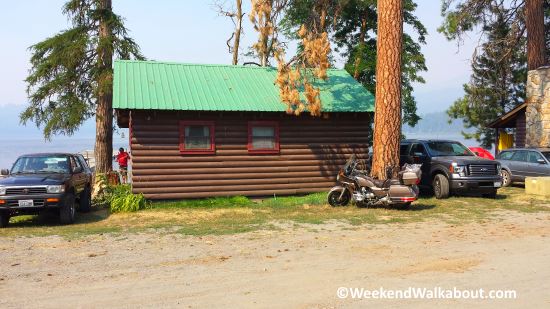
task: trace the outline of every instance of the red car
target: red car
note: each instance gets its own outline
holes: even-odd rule
[[[488,159],[493,160],[495,159],[493,155],[487,150],[483,148],[479,147],[469,147],[470,150],[475,154],[480,157]]]

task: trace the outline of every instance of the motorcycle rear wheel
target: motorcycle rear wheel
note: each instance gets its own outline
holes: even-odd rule
[[[328,203],[333,207],[347,206],[350,201],[351,197],[350,191],[346,190],[340,199],[340,195],[343,193],[340,191],[333,191],[329,193],[328,198]]]

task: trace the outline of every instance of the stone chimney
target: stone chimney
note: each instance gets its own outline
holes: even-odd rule
[[[526,95],[527,108],[526,109],[526,147],[550,147],[550,67],[542,67],[538,69],[529,71],[527,80]]]

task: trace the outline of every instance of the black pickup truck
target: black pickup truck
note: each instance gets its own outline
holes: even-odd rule
[[[501,170],[501,166],[499,162],[479,157],[473,154],[467,147],[456,141],[444,140],[405,140],[401,142],[400,155],[400,164],[411,163],[422,163],[422,177],[420,185],[426,187],[433,189],[435,197],[439,199],[446,198],[453,193],[479,193],[486,197],[496,198],[497,191],[502,185]]]
[[[49,153],[45,154],[34,154],[24,155],[18,158],[11,169],[1,171],[3,178],[0,178],[0,227],[7,227],[10,217],[18,215],[33,214],[49,210],[58,211],[61,224],[71,224],[75,221],[76,204],[80,205],[79,210],[83,212],[90,211],[91,204],[92,172],[81,154]]]

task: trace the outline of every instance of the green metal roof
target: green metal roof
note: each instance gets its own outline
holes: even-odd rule
[[[250,111],[281,112],[286,110],[285,105],[280,101],[278,88],[275,84],[276,69],[265,67],[222,65],[185,64],[148,61],[114,61],[114,87],[113,107],[119,109],[172,110],[222,111]],[[374,112],[374,96],[344,70],[331,69],[327,72],[329,80],[316,82],[321,90],[322,111],[327,112]]]

